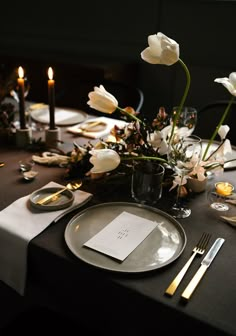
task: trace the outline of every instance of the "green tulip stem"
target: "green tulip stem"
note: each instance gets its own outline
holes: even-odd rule
[[[235,98],[235,96],[232,96],[230,101],[229,101],[228,105],[217,126],[208,143],[203,155],[202,160],[204,161],[206,157],[207,153],[215,138],[220,128],[224,121],[227,116],[231,106]]]
[[[171,133],[169,142],[172,138],[173,137],[176,124],[180,114],[183,107],[189,91],[191,80],[190,72],[189,71],[187,67],[183,61],[179,58],[178,62],[180,63],[184,70],[186,75],[186,84],[183,96],[182,97],[181,101],[178,107],[178,109],[173,121]]]
[[[128,116],[136,121],[141,122],[139,123],[144,123],[143,121],[134,115],[126,111],[118,106],[117,105],[117,110]]]
[[[123,161],[134,160],[152,160],[159,161],[163,163],[167,163],[169,162],[164,159],[159,157],[140,156],[130,156],[128,157],[121,157],[122,162]]]

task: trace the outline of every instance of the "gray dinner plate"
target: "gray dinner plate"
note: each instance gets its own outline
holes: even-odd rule
[[[83,122],[87,119],[87,113],[81,110],[70,109],[66,108],[62,108],[56,107],[55,110],[55,124],[58,126],[67,126]],[[32,119],[36,121],[44,124],[48,124],[49,122],[49,109],[46,105],[46,107],[35,109],[30,112]]]
[[[120,202],[110,202],[90,207],[84,210],[73,217],[67,225],[65,231],[65,240],[68,247],[74,255],[83,261],[93,266],[107,270],[119,272],[123,272],[134,273],[150,271],[160,268],[169,264],[178,258],[185,248],[187,239],[183,228],[178,221],[166,213],[158,209],[136,203]],[[146,239],[143,240],[141,244],[136,247],[123,262],[118,261],[108,256],[83,246],[89,239],[95,235],[124,211],[149,220],[157,222],[157,226]]]

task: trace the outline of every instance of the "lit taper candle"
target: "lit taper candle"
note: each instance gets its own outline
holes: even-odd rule
[[[49,67],[48,72],[48,94],[49,112],[49,117],[50,115],[49,124],[49,129],[53,130],[54,128],[55,130],[55,82],[53,79],[53,71],[51,67]]]
[[[18,84],[18,89],[19,107],[19,111],[20,127],[21,129],[25,129],[26,127],[25,112],[25,108],[24,87],[24,71],[22,67],[20,66],[18,69],[18,76],[19,76],[17,80]]]

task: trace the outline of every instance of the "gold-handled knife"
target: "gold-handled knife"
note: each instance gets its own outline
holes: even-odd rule
[[[184,291],[181,296],[183,298],[187,300],[190,299],[190,298],[196,287],[205,273],[207,269],[208,268],[218,252],[225,240],[222,238],[217,238],[216,240],[208,252],[203,260],[202,260],[200,268],[198,270]]]

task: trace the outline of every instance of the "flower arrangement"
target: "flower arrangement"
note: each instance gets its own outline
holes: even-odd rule
[[[71,153],[67,171],[68,175],[79,174],[89,174],[96,177],[115,170],[123,164],[127,165],[132,164],[134,160],[154,160],[164,164],[168,165],[167,155],[168,149],[168,145],[173,136],[176,138],[185,136],[188,133],[183,129],[178,129],[177,122],[189,91],[191,81],[191,77],[188,69],[184,62],[179,58],[179,46],[177,42],[160,33],[148,36],[148,47],[141,52],[141,58],[145,61],[151,64],[172,65],[178,63],[183,67],[186,75],[186,84],[184,92],[173,120],[169,116],[164,107],[160,108],[158,113],[152,122],[148,122],[140,118],[138,113],[131,107],[127,107],[123,108],[119,107],[118,102],[115,97],[111,94],[101,85],[88,94],[89,99],[88,104],[90,107],[99,111],[111,114],[118,110],[121,114],[121,118],[126,119],[126,125],[122,128],[115,126],[106,140],[100,139],[96,145],[88,144],[86,148],[81,147],[74,143],[74,149]],[[230,92],[233,96],[207,146],[200,162],[191,173],[191,176],[201,180],[206,179],[206,172],[210,169],[222,168],[224,164],[224,154],[231,150],[230,142],[226,139],[226,135],[229,130],[228,125],[222,125],[236,95],[236,73],[231,73],[229,78],[215,79],[215,82],[222,83]],[[208,155],[211,146],[217,133],[221,136],[222,142],[216,150]],[[173,186],[186,183],[186,178],[182,179],[180,183],[180,177],[175,176]]]
[[[118,102],[115,97],[111,94],[101,85],[88,94],[89,99],[88,104],[93,109],[110,114],[118,110],[121,114],[121,117],[127,121],[127,125],[123,128],[115,127],[111,132],[111,136],[105,141],[101,141],[95,146],[88,145],[85,153],[83,148],[75,144],[75,147],[71,154],[71,161],[67,172],[71,172],[75,165],[82,165],[85,158],[88,159],[87,153],[90,155],[90,162],[93,166],[90,170],[91,173],[104,173],[115,169],[119,166],[121,162],[132,162],[132,160],[156,160],[162,163],[167,163],[168,139],[173,136],[179,114],[187,96],[190,85],[190,75],[188,69],[184,63],[179,57],[179,44],[160,32],[155,35],[149,35],[148,40],[149,46],[140,53],[143,60],[151,64],[155,64],[172,65],[178,62],[183,66],[186,74],[187,82],[183,96],[179,105],[179,108],[171,126],[169,116],[163,107],[161,107],[155,119],[149,123],[139,118],[138,113],[131,107],[127,107],[123,108],[119,107]]]

